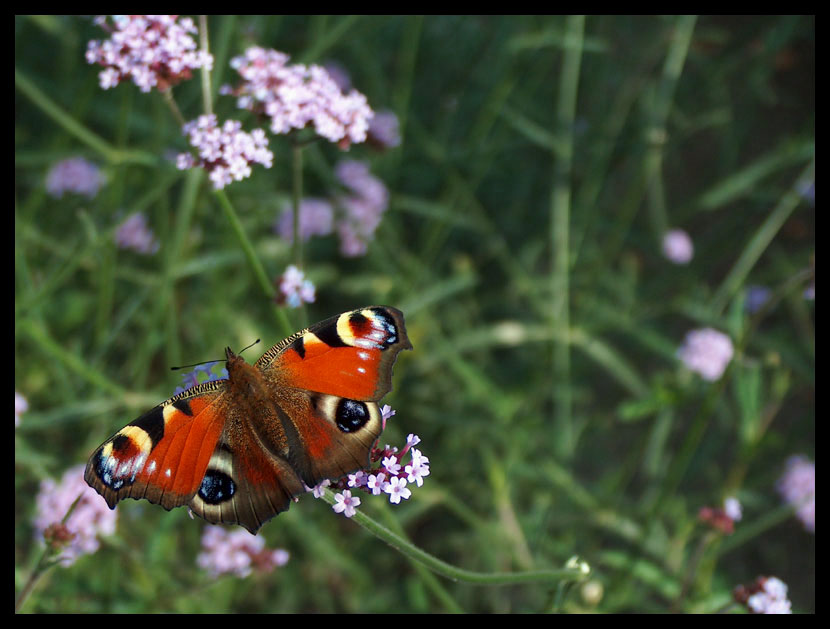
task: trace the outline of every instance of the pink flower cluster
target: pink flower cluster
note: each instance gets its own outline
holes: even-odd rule
[[[57,162],[50,170],[47,176],[46,185],[47,192],[53,197],[61,198],[65,192],[80,194],[91,199],[95,197],[104,182],[104,178],[99,169],[96,165],[80,157],[74,157]]]
[[[796,514],[808,532],[815,533],[815,463],[810,461],[807,457],[800,455],[788,458],[785,472],[778,482],[777,489],[785,501],[796,508]]]
[[[425,477],[430,474],[429,460],[419,449],[412,447],[420,443],[418,435],[410,434],[402,451],[388,445],[384,448],[373,448],[369,459],[374,463],[380,461],[380,467],[360,470],[337,482],[334,486],[343,490],[335,495],[335,505],[331,508],[338,513],[342,513],[347,517],[353,517],[355,510],[361,503],[361,499],[353,494],[351,490],[360,490],[373,495],[385,494],[389,496],[389,501],[394,504],[399,504],[402,499],[409,499],[411,492],[410,486],[422,487]],[[332,482],[325,480],[313,489],[314,497],[322,496],[322,488],[332,486]],[[387,404],[381,409],[383,425],[395,412]],[[404,464],[404,459],[408,452],[410,458],[409,462]]]
[[[287,305],[291,308],[297,308],[303,303],[313,303],[316,297],[314,284],[309,280],[305,278],[304,273],[295,266],[290,265],[282,276],[278,279],[279,291],[276,297],[277,303]]]
[[[373,115],[365,96],[354,89],[345,95],[326,69],[318,65],[288,64],[289,56],[275,50],[252,46],[243,55],[231,59],[231,66],[238,71],[244,82],[238,87],[223,86],[221,93],[236,95],[238,107],[264,114],[270,118],[272,133],[283,134],[312,125],[316,133],[346,149],[352,143],[360,143],[366,140],[369,122]]]
[[[50,479],[43,481],[36,499],[37,513],[33,524],[39,537],[49,535],[54,539],[60,536],[64,544],[59,558],[61,565],[68,566],[82,555],[94,553],[99,547],[98,535],[112,535],[115,531],[117,512],[109,509],[104,499],[84,481],[85,465],[81,464],[67,470],[59,484]],[[59,525],[79,495],[80,499],[64,526]]]
[[[191,35],[198,32],[192,20],[174,15],[113,15],[113,26],[109,25],[104,17],[98,18],[98,23],[111,32],[111,38],[102,42],[95,40],[89,42],[85,58],[89,64],[96,63],[106,68],[99,74],[100,86],[104,89],[115,87],[123,80],[130,79],[144,92],[149,92],[154,87],[164,90],[192,76],[192,70],[200,68],[212,69],[213,57],[204,51],[197,50],[197,45]]]
[[[381,180],[371,174],[366,163],[352,160],[345,160],[336,165],[335,174],[347,191],[335,196],[331,201],[313,198],[302,200],[300,207],[300,236],[304,241],[313,235],[328,235],[335,228],[340,238],[340,252],[347,257],[364,256],[389,202],[388,190]],[[280,218],[275,225],[275,230],[286,240],[292,240],[293,215],[290,207],[286,205]]]
[[[246,577],[255,570],[261,573],[271,573],[276,567],[285,565],[289,559],[289,553],[282,549],[268,550],[265,546],[264,538],[252,535],[247,531],[240,529],[228,530],[221,527],[212,525],[205,528],[202,537],[202,550],[197,558],[197,564],[214,578],[226,574],[234,575],[238,577]]]
[[[678,357],[690,370],[699,373],[706,381],[717,381],[722,375],[732,358],[734,351],[732,341],[727,335],[712,328],[697,329],[687,333],[684,343],[678,351]]]
[[[198,166],[203,168],[207,171],[215,189],[220,189],[234,181],[239,181],[250,176],[252,163],[260,163],[266,168],[270,168],[273,161],[273,154],[268,148],[268,141],[262,129],[256,129],[250,134],[241,130],[241,122],[228,119],[220,129],[215,114],[199,116],[196,120],[186,123],[183,128],[183,133],[189,136],[190,143],[198,151],[198,160],[188,153],[179,154],[177,158],[177,167],[182,170]]]
[[[144,214],[140,212],[134,212],[118,227],[115,233],[115,240],[117,245],[121,248],[126,249],[130,249],[140,254],[149,255],[156,253],[160,246],[152,231],[147,224],[147,220]]]
[[[792,614],[791,602],[787,598],[788,586],[776,577],[767,577],[761,576],[748,586],[738,586],[733,593],[733,598],[738,602],[746,606],[752,614]]]

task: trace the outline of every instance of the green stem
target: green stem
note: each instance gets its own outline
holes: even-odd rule
[[[210,71],[203,67],[201,70],[201,87],[203,102],[203,106],[205,114],[209,115],[213,113],[212,106],[212,97],[211,88]],[[202,51],[209,54],[209,45],[207,19],[207,15],[199,15],[199,25],[200,47]]]
[[[585,16],[573,16],[568,19],[565,39],[567,43],[559,87],[559,99],[557,105],[557,135],[560,139],[559,149],[554,156],[555,160],[551,198],[550,242],[552,259],[551,286],[551,324],[554,330],[566,331],[570,329],[569,310],[569,238],[571,187],[571,177],[574,137],[573,132],[583,45]],[[555,416],[553,433],[558,436],[554,446],[556,455],[566,459],[573,450],[574,435],[571,413],[570,360],[569,335],[556,335],[554,339],[552,380],[550,386],[554,399]]]
[[[300,204],[302,196],[302,182],[303,160],[302,145],[295,143],[292,148],[292,214],[293,222],[292,243],[293,247],[292,258],[298,268],[302,268],[302,241],[300,235]]]
[[[242,248],[247,261],[264,296],[268,299],[274,299],[274,287],[257,255],[252,243],[247,236],[236,212],[224,190],[217,190],[216,195],[228,221]],[[286,315],[283,308],[275,308],[277,321],[282,328],[283,333],[286,337],[293,333],[293,328]]]
[[[371,518],[359,509],[350,519],[409,558],[438,574],[454,581],[467,583],[471,585],[509,585],[527,583],[557,582],[562,580],[573,581],[584,581],[590,574],[590,569],[587,564],[571,561],[573,565],[560,570],[547,569],[508,573],[504,572],[484,573],[459,568],[443,561],[427,553]],[[334,491],[326,489],[322,498],[330,504],[335,505]]]

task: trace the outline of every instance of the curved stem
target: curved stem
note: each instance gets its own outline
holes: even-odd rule
[[[570,559],[568,567],[559,570],[551,569],[530,570],[521,572],[496,572],[490,573],[467,570],[454,566],[427,553],[373,519],[361,511],[357,511],[350,519],[412,560],[417,562],[436,573],[457,582],[463,582],[473,585],[508,585],[526,583],[565,581],[584,581],[590,574],[590,569],[586,563]],[[334,491],[326,489],[322,498],[331,505],[335,504]]]

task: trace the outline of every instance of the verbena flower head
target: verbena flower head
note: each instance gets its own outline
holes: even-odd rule
[[[429,459],[413,446],[420,442],[418,435],[410,434],[404,447],[400,450],[391,446],[373,448],[370,454],[371,467],[357,471],[333,483],[327,479],[313,489],[314,497],[322,497],[322,487],[329,486],[342,491],[335,494],[336,503],[333,507],[334,511],[351,517],[361,502],[356,493],[362,492],[368,495],[386,495],[391,503],[396,504],[411,497],[413,488],[423,486],[424,478],[430,474]],[[396,413],[387,405],[383,405],[382,414],[386,420]]]
[[[42,481],[39,493],[36,499],[37,509],[34,525],[37,535],[42,538],[47,531],[55,535],[58,531],[63,537],[64,545],[59,558],[60,563],[65,566],[71,565],[81,555],[94,553],[99,547],[98,535],[112,535],[115,531],[117,512],[109,509],[104,499],[84,481],[85,465],[81,464],[67,470],[59,483],[50,479]],[[63,527],[59,525],[79,495],[81,498]]]
[[[104,182],[104,178],[99,168],[94,164],[80,157],[75,157],[62,160],[53,165],[46,178],[46,190],[53,198],[61,198],[67,192],[83,195],[91,199],[95,197]]]
[[[667,231],[663,238],[663,253],[667,259],[676,264],[687,264],[692,260],[694,252],[693,242],[686,231],[679,229]]]
[[[316,297],[314,285],[310,280],[306,279],[304,273],[294,265],[290,265],[282,276],[278,280],[279,291],[275,299],[280,304],[284,304],[292,308],[297,308],[303,303],[313,303]]]
[[[789,457],[786,466],[786,470],[777,483],[777,489],[785,501],[796,508],[796,514],[808,532],[815,533],[815,463],[802,455]]]
[[[197,45],[192,36],[197,30],[191,18],[180,18],[176,15],[113,15],[111,26],[103,16],[96,21],[111,33],[111,38],[102,42],[95,40],[89,42],[86,53],[86,59],[89,64],[97,63],[105,68],[99,75],[100,86],[105,90],[114,87],[124,80],[130,79],[145,93],[155,87],[164,90],[190,78],[193,70],[200,68],[212,69],[213,59],[210,54],[197,49]]]
[[[701,508],[698,514],[698,519],[702,522],[719,531],[725,534],[730,535],[734,532],[735,522],[741,520],[742,514],[740,502],[735,497],[729,497],[725,499],[723,508],[712,507],[706,506]]]
[[[734,352],[732,341],[727,335],[712,328],[705,328],[691,331],[686,335],[684,343],[678,350],[678,357],[690,370],[699,373],[706,381],[715,381],[719,379],[732,359]]]
[[[128,216],[126,220],[118,227],[115,233],[115,239],[116,243],[120,248],[129,249],[141,254],[150,255],[157,252],[160,245],[153,232],[147,225],[147,221],[145,215],[140,212],[134,212]]]
[[[325,199],[313,198],[307,198],[300,201],[299,212],[299,235],[302,241],[306,241],[312,236],[324,236],[332,233],[334,218],[334,209],[331,203]],[[284,240],[293,241],[293,214],[290,202],[283,205],[283,213],[274,225],[275,230]]]
[[[791,602],[787,598],[787,585],[776,577],[767,577],[761,576],[748,586],[738,586],[733,592],[733,598],[738,602],[746,606],[751,613],[758,614],[792,614]]]
[[[353,257],[365,254],[384,213],[388,207],[389,195],[387,188],[381,180],[371,174],[366,163],[353,160],[344,160],[337,165],[335,175],[350,193],[338,197],[336,202],[341,211],[337,224],[337,229],[341,243],[340,250],[344,256]]]
[[[262,164],[266,168],[270,168],[273,161],[273,154],[268,148],[268,141],[262,129],[256,129],[250,134],[241,130],[241,123],[230,119],[219,128],[215,114],[201,116],[185,124],[182,132],[189,137],[190,144],[197,150],[198,158],[194,158],[192,154],[184,153],[177,156],[177,167],[182,170],[199,166],[207,171],[215,189],[220,189],[235,181],[239,181],[250,176],[252,171],[251,164],[256,163]]]
[[[264,538],[252,535],[247,531],[240,529],[228,530],[221,527],[212,525],[206,527],[202,536],[202,549],[197,559],[197,564],[214,578],[224,574],[228,574],[243,578],[255,571],[262,573],[271,573],[276,567],[285,565],[289,558],[289,553],[282,549],[271,550],[266,548]]]
[[[223,86],[222,93],[236,95],[238,107],[267,115],[271,121],[270,130],[276,134],[282,134],[311,125],[318,134],[345,149],[351,144],[365,142],[373,113],[364,95],[353,89],[345,95],[336,82],[323,67],[316,65],[288,64],[289,56],[275,50],[251,46],[243,55],[231,59],[231,66],[238,71],[244,81],[237,87]]]

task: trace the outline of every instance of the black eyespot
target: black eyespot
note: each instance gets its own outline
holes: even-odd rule
[[[232,498],[236,491],[235,484],[231,477],[223,472],[213,469],[209,469],[206,473],[199,489],[198,494],[203,501],[209,504],[219,504]]]
[[[340,430],[347,433],[354,432],[362,428],[368,421],[370,417],[369,411],[365,403],[344,398],[338,402],[335,417],[335,422]]]

